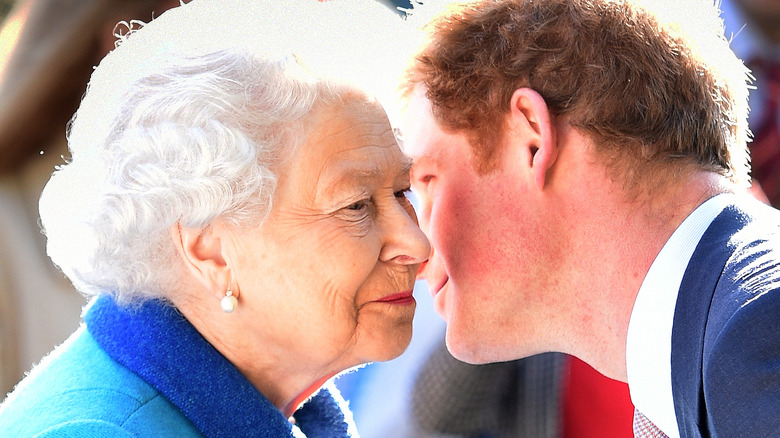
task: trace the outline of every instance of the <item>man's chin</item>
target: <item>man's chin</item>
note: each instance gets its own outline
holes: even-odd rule
[[[491,357],[491,355],[485,347],[484,340],[480,343],[478,339],[473,339],[455,334],[450,328],[449,321],[448,322],[445,341],[448,350],[452,356],[461,361],[469,364],[478,365],[499,361]]]
[[[467,329],[463,332],[457,332],[448,322],[445,341],[448,350],[452,356],[463,362],[474,365],[511,361],[545,352],[530,348],[526,345],[503,344],[494,336]]]

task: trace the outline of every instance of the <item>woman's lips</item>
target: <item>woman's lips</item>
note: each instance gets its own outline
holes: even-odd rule
[[[416,302],[413,296],[413,292],[411,291],[405,291],[388,295],[375,301],[378,302],[399,305],[406,305],[411,304]]]

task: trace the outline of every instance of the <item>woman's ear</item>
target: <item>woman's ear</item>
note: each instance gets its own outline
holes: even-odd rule
[[[215,291],[218,296],[224,295],[225,287],[229,286],[230,278],[229,268],[223,256],[222,240],[211,225],[203,229],[186,228],[177,223],[170,228],[171,237],[184,265],[194,277],[202,283],[207,289]]]
[[[547,171],[551,169],[557,157],[557,145],[555,129],[551,123],[549,111],[544,98],[537,92],[529,88],[521,88],[514,91],[511,99],[510,118],[510,125],[514,136],[527,150],[527,155],[530,159],[529,163],[535,185],[541,190],[545,186]]]

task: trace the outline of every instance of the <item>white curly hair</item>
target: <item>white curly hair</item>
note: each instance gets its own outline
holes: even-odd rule
[[[259,226],[272,207],[278,164],[306,140],[308,117],[317,104],[336,103],[359,88],[366,89],[356,74],[350,86],[344,73],[345,65],[362,65],[375,47],[356,51],[355,38],[366,38],[358,32],[347,38],[340,23],[373,23],[365,32],[375,33],[381,20],[397,20],[391,12],[373,2],[318,3],[313,1],[283,2],[256,0],[195,0],[164,13],[160,17],[120,37],[116,48],[96,67],[83,100],[69,127],[68,142],[72,158],[57,169],[43,191],[39,205],[49,256],[83,295],[111,294],[120,303],[138,302],[151,298],[164,298],[184,273],[169,235],[171,225],[202,229],[219,218],[240,226]],[[329,79],[339,74],[340,81]]]

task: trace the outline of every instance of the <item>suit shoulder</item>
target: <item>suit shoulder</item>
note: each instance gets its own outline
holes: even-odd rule
[[[780,287],[780,211],[764,206],[754,207],[744,214],[744,224],[732,234],[728,244],[730,254],[717,282],[709,311],[707,325],[708,339],[705,343],[705,354],[707,344],[715,340],[719,333],[730,322],[737,323],[739,318],[732,320],[739,314],[762,313],[761,308],[768,302],[778,299]]]
[[[703,364],[703,388],[712,428],[722,436],[734,436],[769,437],[780,436],[780,294],[776,281],[772,287],[765,286],[739,305],[719,327],[707,335],[713,339],[707,343]]]

